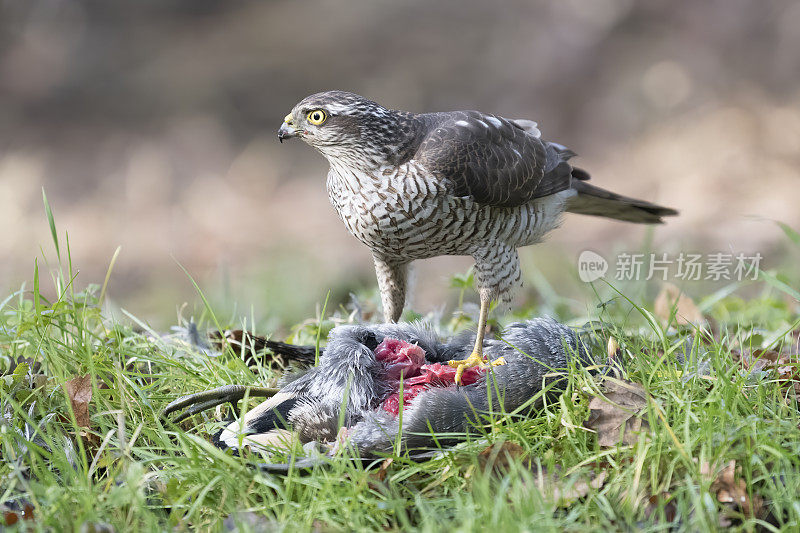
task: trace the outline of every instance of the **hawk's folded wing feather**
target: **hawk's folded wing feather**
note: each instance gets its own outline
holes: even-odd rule
[[[531,129],[529,121],[515,121],[475,111],[446,112],[419,116],[426,122],[427,132],[413,158],[436,177],[447,182],[456,196],[470,196],[481,204],[508,207],[524,204],[536,198],[549,195],[570,188],[572,168],[566,160],[574,154],[562,146],[542,141],[536,134],[536,128]]]

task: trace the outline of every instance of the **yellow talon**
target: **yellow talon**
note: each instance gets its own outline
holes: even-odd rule
[[[474,351],[468,358],[461,360],[452,360],[448,362],[449,366],[456,368],[456,372],[454,380],[457,385],[461,385],[461,378],[465,369],[477,366],[481,366],[484,364],[482,354]]]
[[[491,366],[501,366],[506,364],[504,357],[500,357],[496,359],[492,361],[491,362]]]
[[[461,378],[464,371],[468,368],[475,367],[486,368],[490,366],[500,366],[506,364],[505,359],[501,357],[490,362],[485,361],[481,353],[475,352],[474,351],[468,358],[461,360],[452,360],[447,362],[450,367],[456,368],[456,372],[454,380],[457,385],[461,385]]]

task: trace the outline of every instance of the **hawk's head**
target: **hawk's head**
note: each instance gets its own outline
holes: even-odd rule
[[[411,133],[411,125],[407,115],[393,111],[356,94],[342,91],[328,91],[311,95],[299,102],[286,117],[278,132],[278,137],[281,142],[286,138],[299,137],[322,153],[333,164],[341,164],[355,168],[378,167],[392,162],[397,156],[398,150]]]

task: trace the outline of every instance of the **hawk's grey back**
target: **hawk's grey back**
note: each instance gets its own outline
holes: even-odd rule
[[[541,140],[527,120],[521,124],[505,118],[476,111],[456,111],[417,115],[416,119],[425,125],[421,133],[423,137],[414,158],[435,177],[450,184],[454,195],[471,197],[480,204],[504,207],[517,206],[570,188],[572,168],[566,161],[574,154],[560,146]]]

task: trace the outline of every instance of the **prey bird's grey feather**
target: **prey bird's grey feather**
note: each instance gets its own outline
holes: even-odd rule
[[[587,365],[590,361],[586,349],[572,330],[550,318],[539,318],[510,325],[497,340],[486,341],[485,353],[490,359],[505,358],[507,364],[497,367],[473,384],[458,387],[431,387],[412,400],[403,414],[402,429],[399,418],[382,409],[381,404],[393,391],[384,366],[376,358],[373,350],[387,337],[418,344],[424,351],[429,364],[469,355],[473,339],[465,335],[444,343],[429,327],[420,323],[359,326],[340,326],[332,330],[317,367],[282,388],[277,395],[248,412],[241,421],[234,422],[219,434],[218,441],[225,446],[237,449],[241,443],[256,447],[271,440],[265,436],[277,430],[289,429],[303,442],[316,441],[329,442],[337,438],[340,419],[347,429],[347,440],[363,454],[391,451],[399,434],[402,447],[409,449],[421,449],[451,443],[480,423],[488,413],[510,412],[520,408],[547,388],[550,394],[558,394],[563,388],[565,371],[572,365]]]

